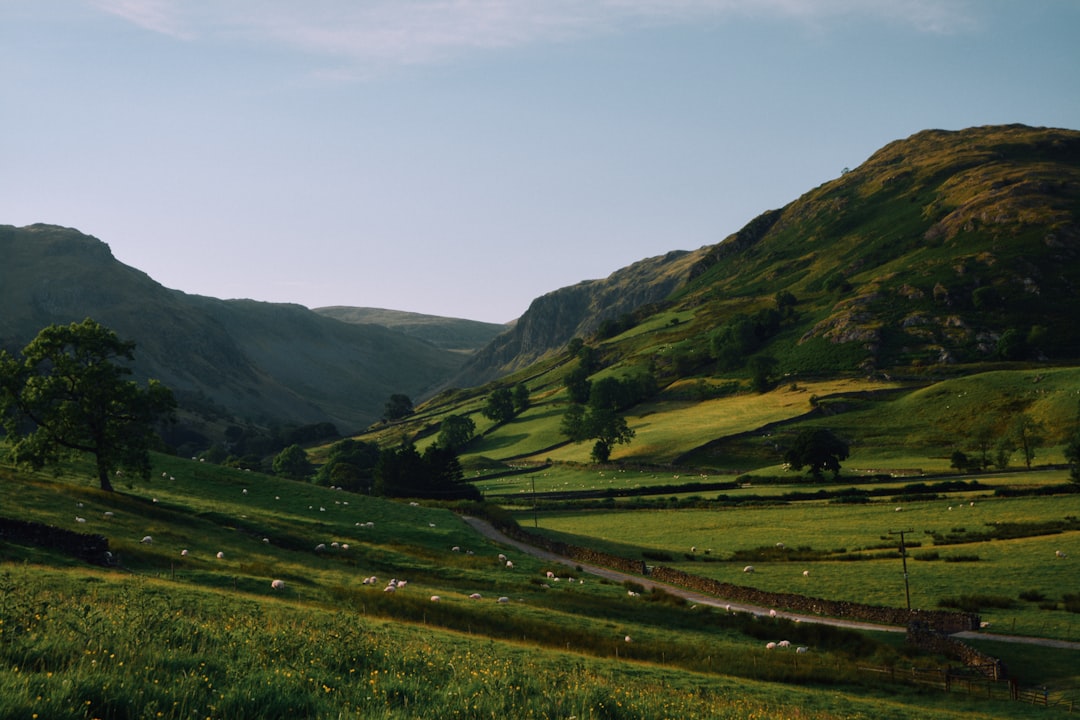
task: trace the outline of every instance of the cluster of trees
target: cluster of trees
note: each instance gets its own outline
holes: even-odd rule
[[[657,394],[657,382],[655,376],[649,371],[632,376],[619,378],[607,377],[592,381],[589,377],[593,355],[578,345],[579,364],[566,377],[566,387],[570,402],[560,424],[560,432],[573,442],[596,440],[590,455],[595,462],[607,462],[615,445],[629,443],[635,434],[626,421],[621,412]]]
[[[808,428],[799,433],[784,455],[784,461],[791,470],[800,471],[805,467],[816,481],[822,479],[824,471],[828,470],[833,473],[834,477],[838,476],[841,468],[840,461],[848,459],[850,451],[849,444],[830,430],[823,428]]]
[[[496,423],[504,423],[511,420],[529,407],[529,392],[527,386],[523,383],[517,383],[512,389],[508,387],[499,387],[489,394],[484,407],[481,412],[487,418]]]
[[[974,449],[971,454],[958,449],[951,454],[951,466],[961,472],[981,472],[992,466],[1001,469],[1007,468],[1015,452],[1019,451],[1026,467],[1030,469],[1038,448],[1042,447],[1045,441],[1045,429],[1042,424],[1027,414],[1018,414],[1012,421],[1003,433],[998,433],[992,421],[988,420],[975,426],[969,436]]]

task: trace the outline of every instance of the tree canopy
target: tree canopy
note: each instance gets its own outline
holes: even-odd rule
[[[114,332],[88,317],[81,323],[47,326],[23,349],[20,359],[0,350],[0,417],[12,446],[12,459],[39,468],[68,454],[93,454],[101,490],[113,491],[110,476],[120,470],[133,472],[144,478],[150,475],[149,449],[157,441],[156,426],[161,421],[171,418],[176,405],[172,392],[154,379],[144,388],[126,377],[132,374],[131,368],[119,361],[133,361],[135,343],[120,340]]]
[[[806,467],[815,478],[821,478],[823,470],[828,470],[838,476],[840,469],[840,461],[848,459],[849,453],[849,445],[829,430],[822,428],[810,428],[799,433],[794,442],[785,454],[784,459],[792,469],[798,471]]]
[[[407,395],[396,393],[391,395],[385,406],[383,415],[385,420],[389,421],[400,420],[414,413],[414,407],[412,401]]]

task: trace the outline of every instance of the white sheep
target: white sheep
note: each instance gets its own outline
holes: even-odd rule
[[[777,616],[777,612],[773,609],[772,608],[769,612],[770,617],[774,618]]]
[[[546,577],[550,579],[551,579],[555,578],[555,574],[551,571],[547,571],[546,573]]]
[[[429,598],[431,602],[440,602],[441,598],[437,595],[433,595]]]
[[[216,557],[219,559],[224,559],[224,553],[221,551],[220,551],[216,553]]]
[[[509,598],[505,596],[503,596],[498,598],[497,602],[501,604],[504,604],[509,603]]]
[[[800,646],[796,648],[796,653],[799,654],[805,654],[808,650],[809,648],[805,646]]]
[[[74,520],[78,523],[85,523],[86,521],[87,520],[83,517],[76,516]]]
[[[152,544],[153,540],[152,536],[148,535],[146,535],[141,539],[140,543],[143,544]]]
[[[274,579],[271,584],[272,589],[277,591],[285,589],[285,581],[278,579]]]
[[[315,551],[319,552],[327,550],[326,549],[326,544],[324,543],[320,543],[314,547]]]
[[[396,586],[392,585],[389,585],[384,588],[384,592],[388,593],[392,593],[396,592]]]
[[[498,556],[499,561],[504,562],[506,562],[508,558],[505,554],[500,553]]]
[[[786,545],[782,542],[777,542],[774,546],[778,549],[784,549]]]
[[[107,518],[111,518],[115,516],[114,515],[113,511],[106,511],[103,513],[103,517]]]
[[[470,600],[471,599],[476,600],[482,599],[482,595],[479,593],[473,593],[469,595]]]
[[[775,649],[777,647],[777,643],[773,642],[768,642],[766,645],[766,649],[771,650]]]
[[[804,570],[802,573],[804,577],[809,577],[810,573],[810,571],[808,570]]]
[[[180,553],[182,557],[184,557],[188,556],[189,552],[187,549],[182,549],[181,553]]]
[[[336,549],[340,548],[340,543],[336,541],[334,541],[329,545],[333,548]]]
[[[790,642],[786,640],[782,640],[777,644],[779,648],[780,647],[785,648],[790,647],[791,643]]]
[[[624,638],[624,642],[626,643],[630,643],[633,641],[632,640],[631,636],[627,635]]]
[[[459,553],[461,550],[460,546],[454,546],[451,548],[452,552]]]
[[[248,493],[248,489],[247,488],[243,488],[242,490],[242,494],[245,495],[249,494]]]
[[[1067,555],[1064,551],[1060,550],[1056,550],[1055,553],[1055,557],[1063,559],[1067,557]]]
[[[505,567],[508,569],[513,569],[514,565],[513,566],[513,562],[508,560],[509,561],[506,561]]]
[[[744,567],[743,572],[746,573],[754,573],[755,569],[753,565],[749,565]]]

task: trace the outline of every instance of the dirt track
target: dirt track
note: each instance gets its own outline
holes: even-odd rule
[[[486,521],[471,517],[463,517],[464,521],[484,536],[496,542],[513,547],[531,556],[563,564],[619,583],[630,580],[647,588],[658,587],[669,593],[682,597],[693,603],[721,608],[731,611],[745,612],[768,616],[774,614],[771,608],[729,602],[672,585],[656,582],[644,577],[597,566],[587,565],[511,538],[503,534]],[[887,632],[907,632],[905,627],[884,625],[794,613],[776,610],[774,615],[799,622],[815,623],[847,628]],[[962,639],[977,639],[1028,644],[1080,651],[1080,642],[1074,642],[1022,636],[1001,635],[979,632],[961,632],[953,636]]]

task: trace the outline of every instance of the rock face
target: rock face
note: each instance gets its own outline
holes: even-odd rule
[[[692,252],[674,251],[665,255],[643,260],[617,271],[605,279],[589,280],[548,293],[536,299],[513,327],[498,336],[471,359],[449,384],[460,387],[479,385],[503,374],[522,368],[552,352],[562,349],[571,338],[590,336],[606,320],[614,320],[664,300],[689,280],[696,266],[706,258],[707,248]]]

